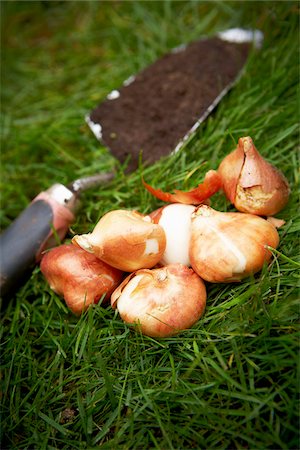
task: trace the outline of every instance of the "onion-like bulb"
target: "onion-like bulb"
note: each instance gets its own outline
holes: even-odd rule
[[[236,212],[232,213],[228,212],[219,212],[206,205],[200,205],[192,216],[190,248],[189,254],[192,267],[199,276],[207,281],[216,283],[238,281],[261,270],[264,264],[270,260],[272,254],[267,248],[267,245],[275,249],[279,243],[279,237],[276,228],[269,222],[261,217],[250,214]]]
[[[218,172],[222,180],[222,187],[226,196],[235,207],[240,211],[264,216],[275,215],[287,204],[290,192],[288,181],[280,171],[262,157],[254,145],[251,137],[244,137],[239,139],[237,148],[223,159],[219,167]]]
[[[191,226],[191,216],[196,207],[192,205],[173,203],[160,208],[150,214],[154,222],[159,224],[164,230],[166,237],[166,247],[159,264],[165,265],[179,263],[180,263],[190,267],[189,252],[190,230]]]
[[[113,308],[117,308],[122,319],[127,323],[135,325],[140,329],[143,334],[154,337],[163,337],[175,335],[182,330],[189,328],[199,320],[205,308],[206,302],[206,289],[204,283],[196,273],[191,269],[181,264],[176,264],[150,270],[144,269],[131,274],[127,277],[111,296],[111,303]]]
[[[51,289],[64,298],[67,305],[72,312],[76,314],[80,314],[87,309],[90,304],[97,303],[103,297],[103,301],[109,300],[111,294],[121,282],[124,273],[101,261],[93,255],[73,245],[64,244],[54,248],[44,254],[40,265],[41,271],[48,282]]]
[[[163,228],[153,222],[149,216],[145,216],[135,211],[121,210],[115,210],[109,212],[103,216],[95,227],[92,233],[74,236],[72,242],[87,251],[92,253],[101,260],[114,267],[127,272],[131,272],[143,268],[150,268],[157,264],[161,258],[166,246],[166,240]]]

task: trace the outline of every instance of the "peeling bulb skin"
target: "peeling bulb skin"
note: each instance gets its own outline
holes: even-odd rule
[[[229,201],[234,204],[235,200],[237,187],[239,178],[241,173],[244,162],[245,156],[242,147],[238,145],[236,149],[225,157],[221,163],[219,167],[218,172],[221,178],[222,182],[222,187],[225,194]]]
[[[206,205],[200,205],[192,216],[192,227],[189,253],[192,267],[199,276],[205,280],[210,282],[217,283],[237,282],[250,275],[260,271],[265,263],[269,262],[272,253],[266,248],[269,246],[276,249],[279,243],[279,236],[277,231],[273,224],[258,216],[250,214],[238,213],[224,213],[215,210]]]
[[[197,322],[203,313],[206,305],[206,291],[205,284],[193,270],[181,264],[175,264],[152,270],[146,269],[137,271],[129,275],[114,292],[111,297],[111,301],[112,307],[117,309],[121,317],[126,323],[134,325],[144,334],[153,337],[165,337],[174,335],[185,329],[189,328]]]
[[[282,173],[274,166],[265,160],[260,154],[254,145],[250,137],[239,138],[238,147],[222,161],[219,167],[218,172],[222,180],[222,186],[225,194],[230,201],[239,211],[264,216],[274,215],[286,206],[289,198],[290,190],[288,182]]]
[[[156,265],[161,258],[166,246],[166,239],[164,231],[160,225],[153,223],[151,216],[146,216],[135,211],[119,210],[115,210],[109,212],[102,217],[91,233],[82,235],[76,235],[71,242],[87,251],[92,253],[97,257],[111,266],[126,272],[131,272],[143,268],[150,268]]]
[[[105,303],[109,300],[111,294],[121,282],[123,277],[123,272],[111,267],[86,251],[73,245],[64,244],[49,251],[43,256],[40,267],[45,278],[54,292],[63,297],[70,310],[76,315],[80,314],[88,308],[90,304],[98,303],[102,297]]]
[[[209,170],[206,174],[202,184],[201,183],[195,188],[187,192],[175,189],[173,194],[171,193],[165,192],[159,189],[155,189],[143,180],[143,184],[148,191],[157,198],[163,201],[170,203],[179,203],[193,205],[197,205],[208,202],[211,196],[212,196],[221,189],[222,185],[222,181],[220,176],[217,171],[213,170]]]

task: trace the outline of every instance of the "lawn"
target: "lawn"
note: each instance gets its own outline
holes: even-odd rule
[[[163,204],[144,189],[141,177],[160,189],[190,189],[199,184],[208,168],[216,168],[227,153],[234,149],[240,136],[251,136],[263,156],[283,171],[291,186],[290,202],[277,216],[286,222],[279,230],[280,244],[270,264],[253,277],[236,284],[207,284],[208,299],[205,314],[194,327],[170,338],[156,339],[144,336],[127,326],[111,307],[94,306],[78,319],[68,310],[63,300],[51,291],[38,267],[1,312],[1,440],[3,449],[179,449],[295,449],[299,448],[299,187],[299,2],[155,1],[98,2],[94,1],[1,1],[1,228],[5,229],[36,195],[56,182],[67,183],[79,177],[109,170],[116,166],[116,177],[109,185],[87,191],[82,198],[82,206],[66,240],[76,234],[90,231],[101,216],[109,210],[126,208],[148,213]],[[126,79],[174,47],[231,27],[259,28],[265,34],[262,50],[252,52],[242,77],[213,113],[176,154],[129,174],[94,137],[85,122],[85,115]],[[212,199],[213,207],[225,211],[234,209],[219,192]]]

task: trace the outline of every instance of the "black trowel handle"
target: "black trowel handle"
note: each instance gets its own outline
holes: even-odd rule
[[[75,208],[76,198],[75,194],[62,185],[56,184],[46,191],[39,194],[25,210],[21,214],[3,233],[0,237],[0,276],[1,297],[5,299],[12,295],[36,263],[40,260],[42,252],[48,247],[55,244],[57,237],[62,240],[67,232],[70,225],[74,219],[72,211]]]

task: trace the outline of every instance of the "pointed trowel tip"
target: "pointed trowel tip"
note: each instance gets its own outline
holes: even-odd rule
[[[235,43],[252,43],[257,48],[261,48],[263,43],[264,37],[263,33],[259,30],[255,29],[232,28],[220,32],[216,35],[222,40]]]

